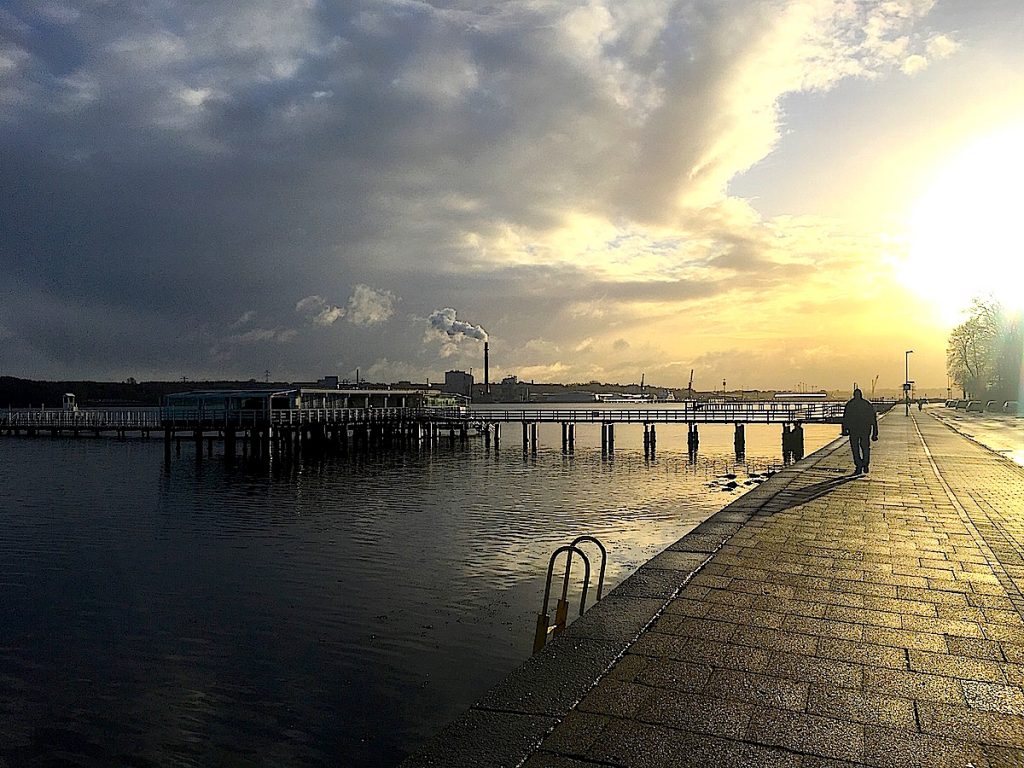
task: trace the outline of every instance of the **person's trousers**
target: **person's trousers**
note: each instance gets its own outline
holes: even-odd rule
[[[849,437],[854,464],[857,469],[868,466],[870,461],[870,447],[871,445],[870,434],[851,434]]]

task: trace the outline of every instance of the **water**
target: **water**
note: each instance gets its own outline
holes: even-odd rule
[[[608,579],[612,585],[740,493],[708,488],[719,475],[732,470],[732,427],[701,427],[701,458],[691,465],[685,456],[685,427],[660,427],[658,459],[644,460],[640,427],[618,427],[614,461],[601,461],[599,427],[579,426],[574,458],[561,457],[558,425],[541,425],[539,456],[524,459],[514,428],[506,431],[499,456],[485,452],[480,441],[418,453],[228,469],[220,458],[193,462],[190,446],[165,470],[159,440],[0,438],[0,760],[14,765],[387,765],[396,763],[528,656],[548,557],[553,548],[584,532],[600,536],[610,548]],[[779,426],[747,426],[748,464],[757,472],[779,462]],[[807,425],[805,431],[808,452],[837,436],[838,427]]]

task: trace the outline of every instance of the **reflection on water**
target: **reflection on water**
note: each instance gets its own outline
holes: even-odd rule
[[[612,585],[740,492],[708,489],[717,476],[733,470],[731,427],[702,427],[699,461],[687,461],[685,427],[659,427],[659,454],[649,462],[642,456],[642,429],[619,427],[614,460],[601,461],[599,427],[578,427],[575,457],[560,456],[559,425],[540,425],[540,455],[526,459],[507,439],[497,456],[479,443],[420,452],[228,469],[220,459],[192,462],[188,449],[165,470],[159,441],[0,439],[0,486],[3,490],[0,584],[4,598],[0,628],[0,758],[12,765],[374,764],[394,763],[528,656],[548,557],[553,548],[586,531],[607,543]],[[779,427],[747,427],[748,464],[758,472],[779,461]],[[834,438],[838,428],[807,426],[808,452]]]

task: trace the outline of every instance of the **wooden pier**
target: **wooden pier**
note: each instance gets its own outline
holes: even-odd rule
[[[632,406],[619,408],[591,407],[587,404],[526,409],[505,409],[488,406],[477,406],[467,409],[472,420],[493,423],[503,423],[523,421],[530,423],[544,422],[625,424],[764,423],[841,423],[844,403],[836,401],[795,402],[783,401],[743,401],[731,402],[701,401],[683,401],[670,407],[650,408]]]
[[[307,404],[349,403],[353,394],[326,390],[291,390],[287,391],[186,393],[161,408],[95,410],[27,409],[0,411],[0,434],[33,436],[138,435],[163,434],[166,460],[179,453],[182,440],[195,443],[197,457],[213,454],[213,442],[223,442],[225,456],[262,456],[391,448],[447,440],[465,442],[471,434],[481,434],[487,447],[500,448],[502,425],[521,424],[523,453],[536,454],[538,447],[538,423],[561,424],[561,452],[573,454],[577,424],[600,424],[602,454],[609,455],[615,452],[615,426],[623,425],[643,426],[645,455],[653,455],[657,448],[657,426],[668,424],[687,424],[687,452],[697,454],[700,439],[699,424],[733,424],[737,456],[745,452],[745,424],[781,424],[783,453],[797,459],[803,456],[803,423],[841,423],[843,402],[748,401],[744,402],[686,401],[667,407],[593,407],[588,404],[532,408],[467,407],[463,405],[433,405],[409,392],[379,391],[376,406],[370,394],[359,392],[360,407],[303,407]]]
[[[33,436],[42,435],[71,435],[76,437],[82,435],[100,436],[112,434],[122,438],[131,433],[148,437],[154,431],[159,432],[162,428],[160,408],[66,410],[65,409],[42,409],[10,409],[0,412],[0,434]]]

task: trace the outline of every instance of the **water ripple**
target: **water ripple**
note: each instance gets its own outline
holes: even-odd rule
[[[195,463],[186,451],[165,471],[158,441],[0,439],[0,488],[4,488],[0,566],[4,619],[0,624],[0,760],[12,765],[61,762],[78,765],[392,764],[528,656],[549,553],[584,531],[599,536],[609,547],[608,579],[613,584],[741,492],[708,489],[727,472],[762,471],[777,459],[778,429],[753,425],[747,428],[748,466],[737,468],[731,457],[731,429],[702,428],[702,458],[693,464],[673,446],[685,446],[685,430],[659,429],[659,457],[644,460],[638,430],[617,430],[617,454],[611,462],[600,459],[597,431],[578,430],[576,456],[565,457],[545,446],[557,445],[557,434],[541,426],[541,452],[524,458],[515,441],[506,440],[498,456],[479,445],[428,452],[228,468],[220,458]],[[833,438],[837,429],[804,427],[809,450]]]

